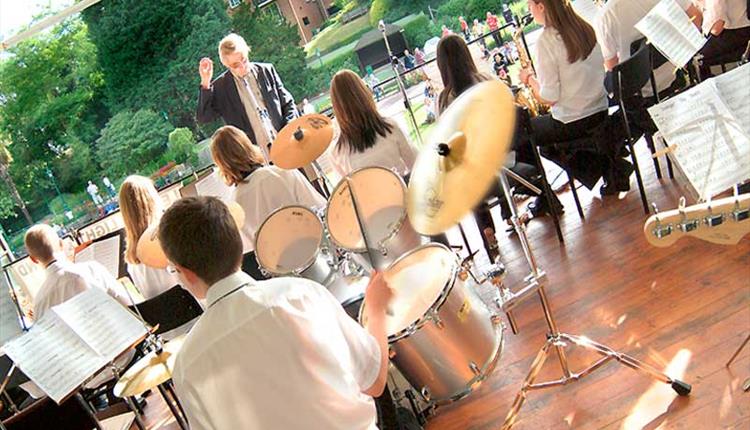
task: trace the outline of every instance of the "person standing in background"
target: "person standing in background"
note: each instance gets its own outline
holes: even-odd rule
[[[463,16],[459,16],[459,20],[460,28],[465,40],[468,42],[471,40],[471,35],[469,30],[469,26]]]
[[[99,191],[98,186],[95,185],[92,181],[88,181],[88,184],[86,190],[97,207],[103,204],[103,200],[101,196],[99,195]]]
[[[495,42],[496,47],[501,47],[502,43],[499,33],[495,30],[499,30],[499,24],[497,16],[488,11],[486,13],[486,22],[489,29],[492,33],[492,37]]]

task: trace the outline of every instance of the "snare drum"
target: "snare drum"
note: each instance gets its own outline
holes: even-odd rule
[[[256,235],[255,244],[256,257],[261,268],[273,276],[299,276],[316,281],[325,285],[335,272],[331,258],[325,245],[323,226],[320,220],[311,209],[301,206],[289,206],[274,211],[261,225]]]
[[[466,396],[492,371],[501,351],[503,338],[502,327],[474,290],[474,285],[458,277],[460,264],[455,254],[441,244],[427,244],[402,256],[383,272],[393,292],[386,321],[391,360],[411,385],[419,391],[427,401],[438,404],[454,401]],[[366,301],[360,311],[360,321],[367,325],[363,318]]]
[[[387,265],[406,252],[418,247],[421,243],[421,238],[408,221],[405,201],[406,195],[406,186],[401,178],[390,170],[380,167],[369,167],[356,170],[349,175],[353,183],[363,223],[373,241],[370,245],[383,255],[382,262]],[[347,180],[342,180],[335,188],[328,202],[326,213],[326,225],[332,241],[336,246],[353,252],[362,253],[366,251],[364,242],[354,210]]]

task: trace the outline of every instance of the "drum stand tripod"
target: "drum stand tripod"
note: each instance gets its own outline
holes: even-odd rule
[[[590,374],[611,360],[615,360],[626,366],[644,373],[657,380],[670,385],[680,396],[687,396],[691,390],[691,386],[684,382],[671,378],[655,368],[641,361],[584,337],[560,332],[554,319],[544,288],[546,274],[538,267],[523,224],[519,220],[516,207],[510,192],[510,188],[505,172],[500,174],[500,185],[504,192],[511,212],[511,219],[520,241],[531,272],[525,281],[527,285],[517,293],[503,291],[502,308],[507,315],[516,334],[515,322],[512,317],[511,309],[535,291],[538,294],[549,331],[547,335],[547,339],[535,358],[519,392],[514,401],[502,427],[503,430],[509,430],[517,420],[521,408],[527,396],[528,391],[566,385],[577,381]],[[565,349],[568,343],[591,350],[601,355],[599,359],[579,372],[573,372],[569,367]],[[564,376],[555,380],[540,382],[535,381],[544,364],[551,349],[555,350]]]

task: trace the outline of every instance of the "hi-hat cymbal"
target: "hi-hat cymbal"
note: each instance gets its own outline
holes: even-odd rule
[[[515,108],[513,96],[508,87],[495,80],[477,84],[456,99],[440,117],[430,136],[430,142],[419,152],[410,177],[408,200],[408,213],[410,221],[415,230],[424,235],[435,235],[445,231],[457,223],[483,199],[491,185],[496,183],[498,171],[502,166],[512,141],[515,127]]]
[[[165,269],[168,264],[168,260],[163,250],[158,237],[158,232],[159,224],[157,222],[151,224],[143,233],[138,241],[136,248],[136,254],[139,260],[147,266],[161,269]],[[244,211],[240,205],[235,202],[228,202],[227,207],[239,230],[244,225],[245,217]]]
[[[334,131],[331,119],[321,114],[309,114],[298,118],[287,124],[278,134],[272,145],[270,154],[271,160],[274,164],[284,169],[296,169],[310,164],[322,155],[333,139]]]
[[[113,391],[115,395],[122,398],[138,395],[163,383],[171,379],[174,368],[176,357],[185,341],[186,335],[182,335],[164,344],[162,352],[158,355],[152,351],[139,360],[122,375],[116,384]]]

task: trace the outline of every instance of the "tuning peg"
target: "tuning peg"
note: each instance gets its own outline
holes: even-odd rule
[[[724,220],[724,215],[720,213],[721,214],[713,214],[712,209],[712,201],[711,196],[708,196],[707,201],[707,205],[708,215],[704,218],[704,222],[710,227],[714,227],[722,224]]]
[[[678,228],[685,233],[690,232],[696,230],[699,226],[700,221],[697,219],[687,219],[687,216],[685,212],[686,200],[684,196],[682,196],[679,201],[678,210],[681,216],[681,220],[678,224]]]
[[[652,206],[654,210],[655,216],[654,214],[655,220],[655,226],[652,232],[657,238],[662,238],[671,234],[672,232],[672,225],[670,224],[663,226],[660,218],[658,209],[655,203],[652,202]]]
[[[739,222],[747,220],[750,216],[750,208],[741,209],[739,201],[739,184],[735,184],[733,188],[733,192],[735,200],[735,204],[734,209],[732,212],[732,216],[735,222]]]

